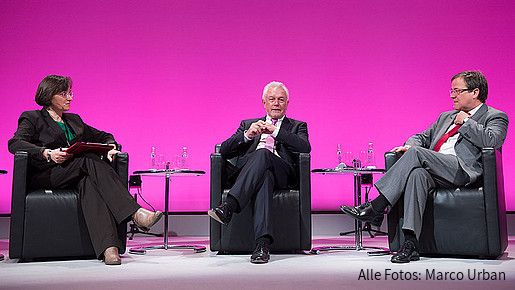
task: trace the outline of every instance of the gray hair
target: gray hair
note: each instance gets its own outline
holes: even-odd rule
[[[263,92],[262,99],[265,100],[267,92],[272,88],[280,88],[284,90],[286,94],[287,99],[289,99],[289,92],[286,86],[281,82],[276,81],[272,81],[265,86]]]

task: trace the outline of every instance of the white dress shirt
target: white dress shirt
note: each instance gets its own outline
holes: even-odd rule
[[[456,143],[459,136],[459,133],[456,134],[448,138],[445,143],[443,143],[438,152],[440,153],[453,155],[456,156],[456,153],[454,147]],[[465,120],[463,124],[471,117],[476,113],[483,104],[480,104],[469,112],[469,117]],[[452,129],[457,126],[453,123],[448,129],[446,133],[452,130]]]
[[[258,146],[257,146],[256,150],[264,148],[266,149],[266,139],[270,136],[271,136],[275,139],[276,138],[278,134],[283,120],[285,116],[281,117],[283,118],[278,119],[275,125],[276,128],[272,134],[261,134],[261,135]],[[266,118],[265,122],[271,124],[272,124],[272,119],[271,117],[267,115]],[[246,136],[246,131],[244,134],[245,142],[248,142],[253,139],[251,139]],[[274,145],[273,152],[276,156],[280,157],[278,153],[275,149],[275,143]]]

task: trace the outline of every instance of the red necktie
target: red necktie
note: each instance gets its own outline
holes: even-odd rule
[[[457,125],[452,129],[448,132],[443,135],[438,141],[435,146],[433,150],[437,152],[438,152],[443,144],[452,136],[456,134],[461,126],[461,124],[460,124],[458,125]]]

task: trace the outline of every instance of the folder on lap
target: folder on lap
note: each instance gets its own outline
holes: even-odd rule
[[[110,151],[114,147],[111,145],[99,143],[79,142],[76,142],[71,146],[64,151],[70,154],[78,154],[88,152],[92,152],[101,155],[106,155],[108,151]]]

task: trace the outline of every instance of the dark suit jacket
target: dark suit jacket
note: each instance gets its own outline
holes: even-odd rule
[[[19,118],[17,130],[14,135],[8,142],[8,149],[13,154],[18,151],[24,151],[28,152],[31,158],[31,169],[38,171],[42,171],[56,165],[54,162],[47,162],[42,153],[46,149],[56,149],[69,147],[64,132],[52,118],[46,110],[42,110],[24,111]],[[70,146],[77,141],[116,144],[116,142],[112,134],[98,130],[90,126],[83,122],[79,115],[71,113],[63,113],[63,119],[75,134],[75,138],[70,142]]]
[[[483,104],[481,108],[466,122],[462,125],[458,132],[460,134],[454,148],[459,162],[462,168],[466,171],[470,178],[469,184],[474,183],[483,172],[483,166],[481,160],[481,149],[488,147],[497,149],[501,147],[506,137],[508,124],[508,118],[505,113]],[[442,137],[453,122],[458,111],[454,110],[441,113],[437,121],[426,130],[409,138],[405,144],[413,146],[418,146],[426,148],[433,149],[440,138]]]
[[[293,167],[298,157],[298,153],[310,153],[311,147],[308,138],[307,123],[285,117],[282,122],[279,132],[275,140],[276,149],[279,156]],[[267,117],[262,117],[264,118],[243,120],[235,133],[221,144],[220,152],[223,158],[228,159],[237,157],[236,166],[240,169],[246,162],[247,154],[256,150],[261,136],[257,135],[252,141],[245,142],[244,131],[249,129],[252,123],[262,120],[265,121]]]

